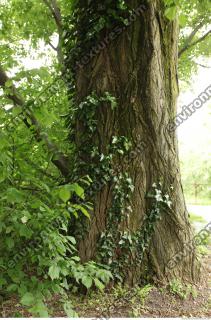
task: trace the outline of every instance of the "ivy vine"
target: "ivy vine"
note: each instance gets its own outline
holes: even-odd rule
[[[161,189],[162,187],[161,183],[153,184],[151,192],[145,196],[151,201],[150,209],[146,214],[141,228],[137,232],[132,232],[128,229],[121,229],[121,223],[127,219],[132,211],[131,207],[129,204],[131,195],[134,189],[134,187],[130,178],[126,177],[127,184],[127,188],[122,188],[125,184],[117,184],[115,189],[114,198],[114,204],[109,212],[108,223],[106,228],[106,232],[102,233],[99,245],[99,257],[104,263],[109,265],[115,278],[122,282],[127,276],[124,272],[124,266],[132,263],[134,268],[135,265],[141,265],[146,251],[150,244],[156,225],[157,221],[161,219],[164,212],[171,207],[170,195],[164,194]],[[119,208],[119,214],[117,213]]]

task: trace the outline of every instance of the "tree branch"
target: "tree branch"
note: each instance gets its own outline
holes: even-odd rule
[[[199,43],[203,41],[211,32],[211,30],[210,30],[201,37],[195,41],[193,43],[192,41],[197,32],[206,24],[203,22],[201,22],[192,32],[187,39],[183,48],[180,49],[178,54],[179,58],[185,51]]]
[[[59,37],[58,46],[59,47],[55,48],[51,46],[55,51],[56,48],[58,60],[61,65],[64,66],[64,60],[61,46],[62,32],[63,31],[62,24],[62,18],[59,6],[58,5],[57,0],[43,0],[43,1],[49,9],[55,21],[57,28]]]
[[[69,170],[68,159],[57,147],[53,142],[52,143],[47,135],[47,134],[42,132],[41,127],[39,123],[33,114],[27,110],[26,109],[26,114],[27,114],[23,120],[27,127],[33,131],[35,135],[35,137],[38,142],[43,141],[44,141],[49,152],[51,152],[55,155],[52,159],[52,163],[57,167],[64,177],[67,177],[69,174]],[[25,103],[23,99],[18,93],[14,85],[12,83],[9,87],[9,89],[10,93],[6,93],[7,98],[8,98],[13,101],[14,105],[15,106],[19,106],[24,107]],[[5,72],[0,65],[0,85],[4,90],[7,89],[6,84],[6,82],[10,80]],[[28,120],[29,118],[30,122]]]
[[[49,9],[51,12],[53,16],[56,23],[57,27],[59,31],[62,29],[62,23],[61,14],[58,6],[55,0],[43,0],[43,1]]]
[[[55,51],[57,52],[58,50],[58,48],[54,47],[52,43],[49,41],[48,43],[51,48]]]
[[[53,10],[52,14],[54,11],[54,14],[53,14],[57,25],[60,32],[61,30],[62,32],[62,18],[59,6],[58,5],[56,0],[51,0]]]
[[[208,31],[208,32],[203,35],[203,36],[192,43],[190,44],[189,48],[196,45],[197,44],[203,41],[203,39],[204,41],[206,37],[207,38],[210,33],[211,35],[211,30]]]
[[[207,69],[211,68],[211,66],[204,65],[194,61],[194,63],[204,68],[209,68]]]

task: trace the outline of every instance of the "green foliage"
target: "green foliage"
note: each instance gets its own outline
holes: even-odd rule
[[[139,300],[141,305],[144,306],[146,300],[149,295],[149,294],[153,288],[153,286],[149,284],[145,285],[147,286],[141,287],[137,287],[136,289],[136,293],[137,297]]]
[[[77,316],[67,296],[68,290],[74,290],[76,286],[83,286],[88,290],[95,288],[102,290],[112,277],[109,267],[115,272],[114,277],[120,280],[125,276],[122,272],[125,263],[132,263],[129,259],[138,248],[140,262],[151,238],[156,222],[160,218],[163,211],[169,209],[170,203],[169,199],[156,185],[150,195],[151,209],[146,215],[143,228],[136,233],[120,230],[121,223],[126,222],[132,211],[130,202],[134,187],[129,174],[113,170],[116,158],[127,155],[132,146],[129,138],[124,136],[113,136],[103,152],[96,145],[97,120],[96,115],[102,106],[108,108],[115,113],[118,107],[117,99],[111,93],[106,92],[100,96],[93,92],[77,105],[74,100],[74,86],[75,64],[103,37],[105,30],[112,30],[117,24],[125,27],[132,12],[124,0],[109,1],[99,4],[94,1],[87,2],[87,8],[82,10],[82,2],[75,1],[57,0],[63,16],[64,29],[63,38],[65,46],[64,55],[66,61],[69,89],[61,78],[61,74],[55,51],[50,49],[49,43],[58,42],[57,37],[61,35],[49,9],[43,1],[21,0],[7,0],[0,3],[0,57],[3,68],[10,73],[12,79],[6,82],[5,92],[0,91],[1,102],[0,113],[0,234],[1,238],[0,249],[0,290],[19,295],[21,303],[27,307],[33,315],[44,317],[50,315],[46,301],[56,293],[61,295],[64,309],[69,317]],[[75,227],[72,221],[86,225],[92,215],[92,204],[88,201],[109,181],[113,187],[113,204],[108,219],[108,231],[102,235],[99,243],[101,259],[108,267],[92,262],[81,264],[76,248],[77,244],[72,231]],[[184,46],[188,37],[184,26],[192,31],[201,21],[205,29],[210,21],[208,1],[179,1],[167,0],[166,5],[166,17],[172,21],[178,13],[181,27],[180,48]],[[52,149],[49,153],[44,142],[35,138],[35,133],[24,124],[22,116],[27,114],[30,108],[39,121],[41,136],[47,136],[60,146],[60,150],[72,160],[69,165],[72,170],[72,176],[65,180],[50,160],[57,158]],[[209,39],[188,49],[180,60],[180,79],[187,79],[196,68],[193,60],[201,55],[209,56]],[[73,141],[76,120],[81,122],[87,130],[82,145],[77,149]],[[11,92],[12,84],[15,84],[25,103],[23,109],[13,105],[6,95]],[[75,161],[76,153],[83,151],[89,156],[91,165],[87,166],[87,161]],[[31,66],[32,59],[42,59],[38,67]],[[191,41],[196,41],[202,35],[201,28]],[[67,114],[70,115],[68,129],[65,121]],[[30,62],[26,66],[24,58],[31,58]],[[83,178],[78,172],[84,168]],[[43,56],[47,61],[43,62]]]
[[[102,233],[99,244],[99,257],[103,263],[109,265],[113,275],[120,282],[127,278],[127,274],[124,274],[124,266],[130,264],[134,267],[135,264],[141,264],[145,253],[150,243],[151,238],[155,229],[157,221],[161,219],[162,213],[170,211],[171,203],[169,195],[160,190],[162,186],[160,182],[159,184],[154,183],[152,187],[152,191],[146,195],[150,202],[150,210],[146,213],[142,227],[140,230],[134,231],[129,230],[121,231],[121,225],[128,220],[132,210],[130,204],[130,200],[134,187],[131,180],[126,173],[122,175],[120,172],[119,176],[115,177],[115,182],[113,200],[113,204],[109,212],[109,216],[107,222],[106,232]]]
[[[211,38],[209,34],[203,39],[205,40],[200,41],[203,37],[210,29],[210,24],[211,20],[210,17],[211,11],[210,2],[207,0],[196,0],[191,2],[185,1],[181,1],[180,11],[182,14],[181,28],[180,32],[179,45],[179,53],[183,48],[187,48],[181,55],[179,61],[179,78],[186,83],[190,84],[192,75],[196,72],[200,63],[199,61],[203,58],[210,58],[210,52]]]
[[[182,0],[164,0],[164,1],[166,8],[164,13],[166,17],[167,18],[171,21],[175,19],[176,19],[177,15],[179,18],[179,23],[181,27],[185,27],[187,21],[187,17],[188,16],[184,15],[183,8],[184,1]]]
[[[199,222],[205,224],[206,222],[206,220],[202,217],[198,215],[196,215],[192,213],[190,213],[190,220],[193,224],[197,222]]]
[[[116,283],[118,284],[114,286],[112,290],[112,293],[115,298],[118,299],[124,298],[127,295],[128,291],[128,287],[126,286],[124,286],[120,283]]]
[[[194,203],[197,201],[198,204],[205,204],[209,205],[211,202],[211,189],[210,191],[211,178],[210,163],[206,152],[202,152],[198,155],[197,150],[193,150],[189,155],[185,149],[182,154],[182,158],[184,159],[181,164],[182,178],[183,185],[184,187],[184,191],[186,198],[189,203]],[[206,142],[206,146],[210,141],[209,137],[208,136]],[[190,161],[192,165],[189,165]]]
[[[42,141],[38,142],[34,139],[34,134],[27,129],[21,121],[17,121],[20,111],[14,112],[13,108],[9,111],[3,110],[1,120],[1,155],[0,159],[1,173],[0,179],[1,189],[0,228],[2,242],[0,246],[1,265],[0,290],[18,294],[21,302],[35,316],[46,317],[51,314],[47,307],[46,301],[56,293],[62,296],[65,312],[70,316],[75,315],[66,293],[74,287],[76,282],[77,286],[84,286],[88,289],[92,287],[102,291],[111,277],[110,272],[103,267],[91,262],[84,265],[80,262],[77,251],[75,238],[69,234],[71,216],[77,219],[81,216],[89,219],[93,207],[85,201],[85,192],[81,185],[90,186],[90,179],[85,177],[80,181],[72,183],[66,183],[51,162],[53,154],[47,152]],[[56,88],[61,88],[58,96],[48,98],[48,91],[43,92],[43,97],[46,101],[45,108],[34,106],[34,110],[37,117],[49,136],[56,141],[60,140],[61,151],[67,152],[66,130],[62,127],[64,123],[59,119],[59,113],[55,106],[59,100],[64,103],[61,110],[65,111],[67,104],[62,86],[58,83]],[[42,79],[44,86],[49,76],[45,73],[35,80],[30,91],[31,97]],[[26,86],[26,95],[28,83],[23,81]],[[46,122],[47,110],[50,111]]]
[[[146,300],[149,296],[150,293],[153,288],[153,286],[149,284],[146,285],[141,287],[139,286],[134,286],[132,289],[127,286],[123,285],[119,282],[118,284],[114,286],[111,293],[111,297],[116,301],[121,303],[121,300],[126,301],[129,303],[128,307],[130,311],[130,307],[132,309],[131,316],[132,317],[137,317],[141,315],[141,309],[144,309],[145,304]]]
[[[192,285],[188,284],[186,285],[181,283],[179,280],[175,279],[171,281],[169,285],[170,289],[170,292],[175,295],[180,297],[180,298],[184,300],[188,298],[191,294],[193,298],[196,298],[198,294],[196,290]]]
[[[197,251],[199,254],[200,255],[203,257],[204,256],[208,256],[210,252],[210,251],[207,247],[206,245],[201,245],[197,246]]]
[[[75,314],[68,300],[67,292],[73,288],[76,282],[77,286],[84,286],[88,289],[92,287],[102,291],[111,277],[110,272],[103,267],[91,262],[84,265],[80,262],[76,248],[76,241],[69,231],[71,216],[77,219],[81,216],[89,219],[92,209],[91,205],[85,202],[85,191],[80,185],[90,186],[90,180],[87,176],[77,182],[67,184],[52,164],[51,159],[54,155],[47,152],[42,141],[38,142],[34,139],[33,132],[28,131],[21,121],[11,121],[17,114],[12,111],[3,111],[1,119],[1,151],[0,164],[2,169],[0,182],[1,188],[0,229],[2,242],[0,248],[0,264],[1,268],[0,285],[0,290],[19,295],[21,303],[28,308],[31,313],[36,316],[46,317],[50,314],[46,303],[55,293],[60,294],[63,298],[64,309],[69,316]],[[67,151],[66,132],[62,127],[62,121],[57,128],[58,110],[54,109],[54,105],[61,96],[56,97],[56,101],[48,98],[48,92],[44,92],[43,97],[47,99],[45,107],[55,111],[53,122],[46,122],[46,110],[40,107],[35,109],[36,114],[48,133],[56,142],[59,138],[61,149]],[[63,111],[67,105],[63,104]],[[62,133],[64,141],[61,140]],[[38,85],[35,80],[34,85]]]
[[[209,0],[196,0],[192,1],[180,0],[163,0],[166,7],[165,12],[165,16],[171,21],[178,17],[180,27],[179,50],[179,56],[182,51],[179,61],[179,78],[190,85],[191,81],[191,76],[197,71],[198,65],[197,58],[206,57],[210,57],[210,45],[211,37],[207,35],[201,42],[200,39],[207,33],[210,28],[210,24],[211,20],[210,18],[211,8]]]
[[[105,30],[111,30],[117,23],[121,26],[125,26],[132,12],[127,5],[125,1],[121,0],[114,1],[116,2],[106,1],[102,3],[97,3],[93,1],[85,3],[77,2],[73,2],[71,14],[67,15],[64,19],[64,26],[65,30],[63,42],[64,42],[64,55],[67,69],[72,72],[74,77],[77,67],[86,55],[91,49],[100,39]]]
[[[102,233],[99,244],[99,258],[105,263],[109,265],[111,269],[113,274],[118,280],[123,281],[123,267],[125,262],[129,262],[127,259],[130,252],[132,241],[131,235],[129,231],[125,231],[121,230],[121,224],[128,220],[129,215],[132,211],[130,204],[130,198],[132,193],[134,189],[131,178],[129,177],[127,173],[119,173],[113,177],[113,181],[114,185],[113,190],[113,203],[111,209],[109,210],[107,222],[106,232]]]
[[[65,291],[70,288],[69,284],[72,278],[79,284],[82,284],[88,288],[95,285],[98,289],[102,290],[111,277],[110,272],[92,262],[82,265],[77,254],[75,239],[68,234],[68,228],[70,212],[76,211],[88,215],[87,211],[83,206],[77,207],[72,203],[71,199],[74,195],[83,198],[84,191],[78,184],[74,183],[51,190],[46,184],[38,193],[34,193],[28,190],[11,187],[5,189],[1,196],[0,226],[1,240],[0,253],[1,257],[0,262],[1,267],[0,286],[1,291],[15,292],[19,294],[22,304],[28,307],[31,313],[43,317],[49,316],[45,301],[55,293],[59,293],[65,297]],[[69,192],[68,197],[64,203],[64,196],[61,197],[61,190],[66,187]],[[87,281],[91,278],[91,283]]]

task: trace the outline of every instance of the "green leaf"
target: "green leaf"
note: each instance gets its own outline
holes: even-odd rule
[[[18,290],[19,286],[16,284],[11,284],[7,287],[7,291],[10,292],[14,292]]]
[[[28,310],[35,316],[37,316],[37,315],[42,318],[47,318],[49,317],[48,310],[46,306],[43,302],[44,301],[40,301],[36,302],[34,306]]]
[[[5,86],[8,88],[12,86],[13,84],[12,80],[10,79],[6,81]]]
[[[113,278],[111,272],[107,270],[101,270],[96,273],[97,277],[98,277],[102,280],[104,284],[106,284],[110,281],[109,280]]]
[[[73,184],[69,186],[68,186],[70,191],[72,191],[76,193],[77,195],[78,196],[83,199],[84,199],[84,189],[81,187],[76,183],[74,184]]]
[[[95,284],[97,288],[101,291],[103,291],[105,287],[103,283],[99,280],[98,279],[94,279]]]
[[[84,275],[86,276],[83,276],[81,281],[84,286],[88,289],[92,286],[93,281],[91,277]]]
[[[60,268],[55,264],[53,265],[49,268],[49,269],[48,273],[50,277],[52,280],[59,279],[60,272]]]
[[[5,223],[4,223],[0,221],[0,231],[1,233],[4,227],[5,227]]]
[[[77,196],[81,198],[82,199],[84,199],[84,190],[83,188],[78,185],[80,184],[75,183],[74,184],[66,185],[60,188],[59,191],[59,197],[65,202],[67,202],[71,197],[71,193],[74,192],[78,195]]]
[[[63,305],[64,310],[68,318],[77,318],[78,316],[78,314],[73,310],[72,303],[68,301],[69,302],[65,302]]]
[[[14,242],[13,238],[10,237],[6,238],[6,241],[5,239],[7,247],[10,249],[12,249],[14,246]]]
[[[80,206],[79,207],[79,208],[86,217],[90,219],[90,215],[86,209],[84,207]]]
[[[67,239],[74,245],[76,245],[76,239],[74,237],[70,236],[66,236]]]
[[[30,306],[33,305],[33,304],[35,300],[35,298],[33,294],[29,292],[28,292],[26,293],[25,293],[23,297],[21,299],[21,303],[26,306]]]
[[[80,210],[86,217],[90,219],[90,214],[88,212],[83,206],[79,205],[75,205],[73,206],[76,210]]]
[[[7,201],[11,203],[20,203],[24,201],[24,197],[25,198],[23,193],[15,188],[8,188],[7,191],[6,198],[7,196]]]
[[[66,186],[62,188],[61,188],[59,192],[59,196],[64,203],[65,201],[65,203],[69,200],[71,195],[70,190],[67,189]]]
[[[171,7],[166,9],[165,12],[165,16],[170,20],[174,20],[176,18],[177,12],[177,6],[173,6]]]
[[[182,28],[183,27],[185,26],[187,22],[187,18],[184,14],[180,14],[179,17],[179,24]]]
[[[22,236],[26,238],[30,238],[32,234],[32,231],[24,224],[22,225],[20,225],[19,228],[19,232],[20,236]]]

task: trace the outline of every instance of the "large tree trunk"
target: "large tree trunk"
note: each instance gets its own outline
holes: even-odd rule
[[[169,267],[169,261],[175,254],[183,249],[185,243],[191,242],[192,233],[185,204],[180,174],[176,133],[168,130],[168,123],[176,115],[176,101],[178,93],[177,68],[177,57],[178,25],[176,21],[170,22],[164,16],[164,9],[161,0],[152,0],[146,6],[146,10],[137,14],[134,22],[118,35],[115,40],[109,42],[108,46],[100,50],[86,65],[76,70],[77,103],[85,100],[87,96],[95,92],[98,97],[106,96],[104,92],[108,92],[117,99],[117,108],[109,108],[109,103],[103,102],[96,110],[94,117],[97,122],[97,130],[91,138],[86,131],[86,126],[83,119],[78,120],[77,125],[76,140],[78,148],[78,161],[85,160],[88,168],[92,161],[97,168],[101,161],[93,160],[84,146],[95,146],[100,154],[108,155],[108,147],[112,142],[112,137],[125,136],[132,144],[133,154],[129,151],[126,155],[115,156],[110,164],[117,177],[127,172],[134,186],[134,190],[128,198],[127,206],[131,204],[131,210],[114,207],[115,199],[115,192],[121,189],[120,185],[111,179],[96,192],[94,199],[94,212],[87,230],[83,234],[80,244],[80,253],[83,260],[87,260],[103,256],[99,253],[105,252],[101,261],[115,265],[119,263],[121,267],[119,271],[128,282],[133,283],[146,275],[163,281],[176,277],[186,280],[198,280],[198,264],[194,249],[190,250],[173,268]],[[160,181],[162,185],[161,189],[170,196],[172,203],[171,208],[161,210],[161,220],[154,219],[155,229],[153,233],[149,231],[149,244],[144,253],[138,254],[141,244],[136,238],[148,232],[146,219],[153,208],[152,201],[145,196],[151,191],[153,184]],[[127,248],[122,245],[121,236],[124,230],[133,237]],[[110,249],[106,248],[109,236],[113,245],[113,253],[107,258],[107,254]],[[129,5],[135,9],[141,5],[137,1],[128,1]],[[91,171],[84,169],[82,173],[88,173],[93,177]],[[101,233],[105,234],[103,242]],[[117,167],[120,173],[115,173]]]

